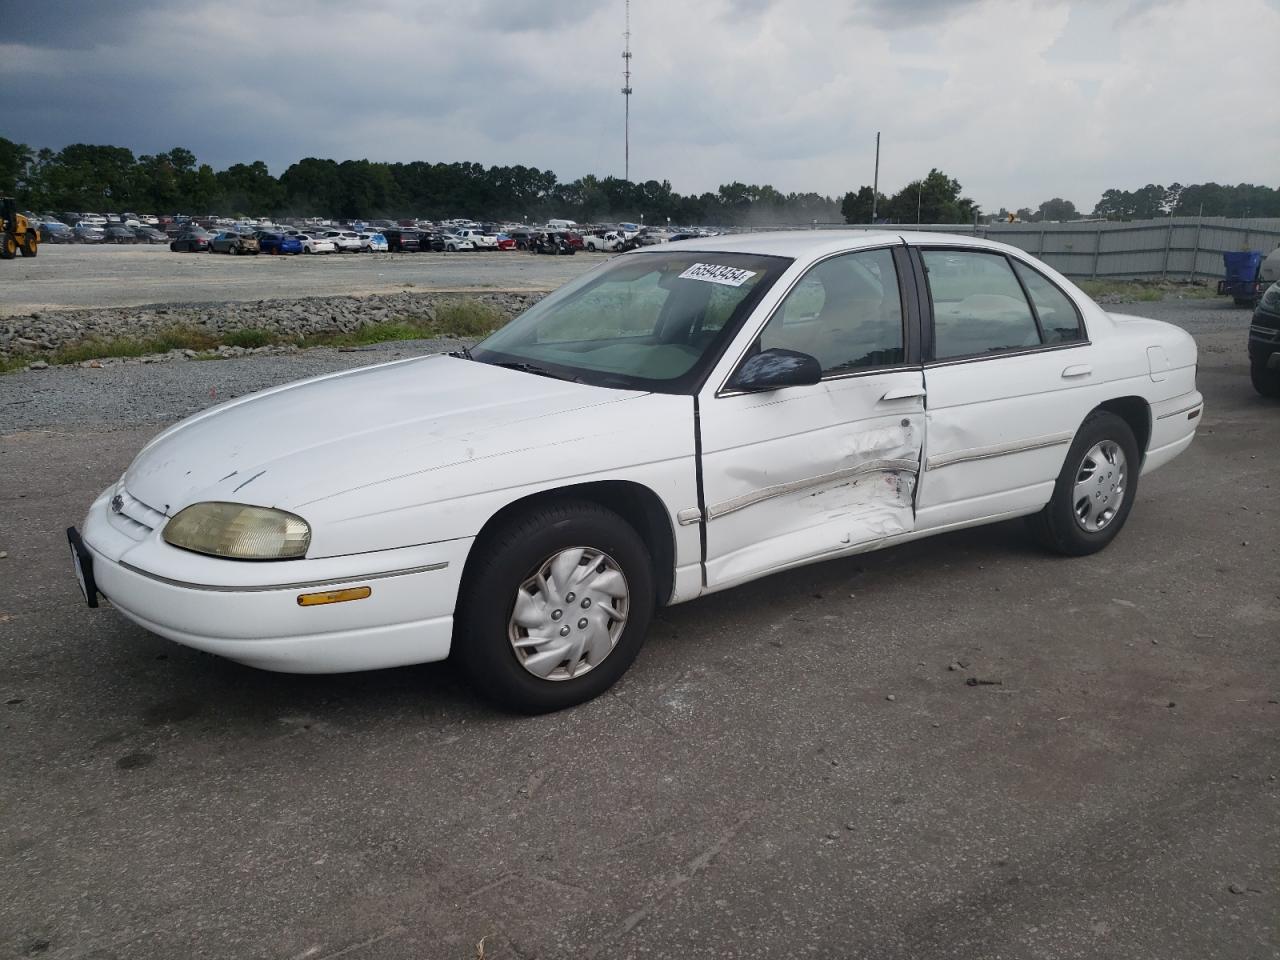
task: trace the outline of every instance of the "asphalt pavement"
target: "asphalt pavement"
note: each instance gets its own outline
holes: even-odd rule
[[[533,719],[499,714],[477,701],[448,664],[343,676],[297,677],[263,673],[174,645],[79,600],[62,533],[164,423],[223,396],[316,370],[377,360],[419,345],[184,364],[12,373],[0,381],[0,872],[0,956],[136,960],[183,957],[293,960],[467,958],[511,958],[1112,958],[1116,960],[1280,957],[1280,525],[1280,407],[1250,390],[1243,343],[1249,315],[1217,301],[1111,306],[1180,323],[1197,335],[1206,410],[1198,438],[1185,455],[1142,480],[1126,530],[1102,555],[1072,561],[1040,553],[1012,522],[801,569],[659,613],[639,660],[611,693],[571,711]]]

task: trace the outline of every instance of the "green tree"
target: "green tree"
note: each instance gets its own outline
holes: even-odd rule
[[[874,212],[877,217],[885,216],[888,206],[888,198],[883,194],[874,194],[872,186],[862,185],[856,193],[848,192],[842,200],[840,210],[845,222],[849,224],[868,224],[872,222],[873,210],[873,199],[875,199]]]
[[[1071,201],[1055,197],[1040,204],[1037,212],[1036,219],[1042,221],[1069,221],[1079,219],[1079,212]]]

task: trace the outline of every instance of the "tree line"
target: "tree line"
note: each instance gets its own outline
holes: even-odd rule
[[[57,151],[39,150],[0,137],[0,195],[15,195],[23,207],[44,211],[124,211],[153,213],[228,214],[354,218],[445,217],[463,215],[485,219],[544,220],[552,216],[588,221],[625,220],[652,223],[775,224],[838,220],[840,208],[837,199],[815,193],[783,193],[772,187],[733,182],[699,195],[680,195],[667,180],[631,182],[612,177],[586,176],[562,183],[552,171],[523,166],[487,166],[477,163],[384,163],[361,160],[301,159],[275,178],[263,162],[238,163],[218,172],[181,146],[164,153],[136,156],[128,148],[104,145],[74,144]]]
[[[651,223],[747,225],[830,223],[866,224],[875,221],[891,223],[959,223],[1010,218],[1006,208],[986,217],[957,180],[936,168],[889,196],[864,185],[838,199],[812,192],[784,194],[771,186],[733,182],[699,195],[676,193],[668,180],[635,182],[591,175],[562,183],[552,171],[523,166],[487,166],[477,163],[384,163],[361,160],[301,159],[275,178],[261,160],[216,171],[185,148],[136,156],[129,148],[75,143],[57,151],[34,148],[0,137],[0,195],[15,195],[23,207],[41,210],[97,210],[166,213],[378,218],[467,216],[494,219],[568,217],[585,222],[629,220]],[[1107,189],[1096,205],[1091,216],[1115,220],[1146,219],[1164,216],[1280,217],[1280,189],[1250,184],[1208,184],[1147,185],[1136,190]],[[1083,216],[1071,201],[1056,197],[1032,208],[1019,208],[1011,214],[1021,221],[1069,221]]]

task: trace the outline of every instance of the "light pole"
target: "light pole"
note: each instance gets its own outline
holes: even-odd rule
[[[875,224],[877,217],[878,183],[878,173],[880,153],[880,140],[881,134],[877,130],[876,139],[875,164],[873,182],[873,203],[871,217],[871,223]]]

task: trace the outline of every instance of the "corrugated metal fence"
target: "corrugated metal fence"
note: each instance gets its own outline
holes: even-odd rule
[[[1137,278],[1214,279],[1223,277],[1223,252],[1260,249],[1265,256],[1280,245],[1280,218],[1241,219],[1174,217],[1154,220],[1125,222],[1009,223],[973,226],[952,224],[930,225],[900,224],[875,227],[841,227],[845,229],[874,229],[943,232],[977,236],[1007,243],[1035,255],[1065,275],[1075,278]],[[839,228],[833,224],[822,224],[823,228]]]

